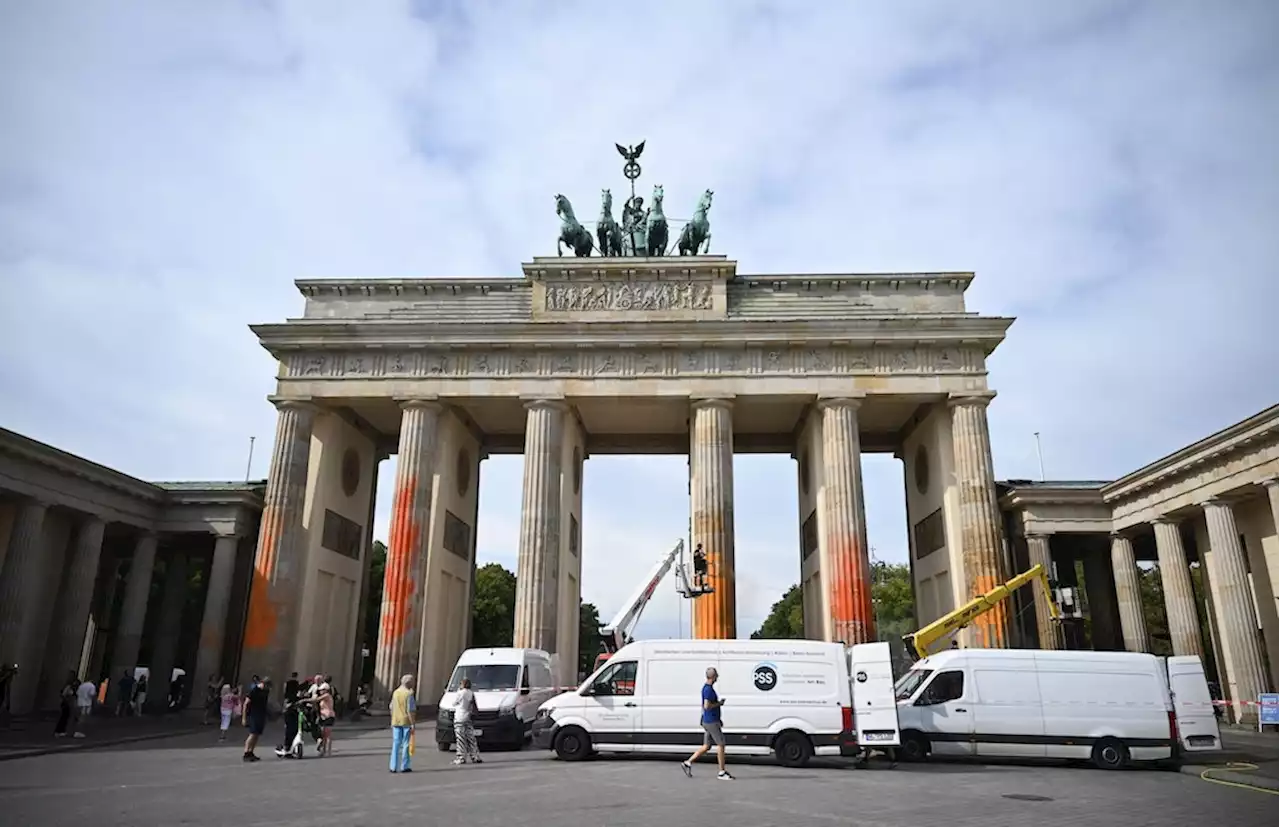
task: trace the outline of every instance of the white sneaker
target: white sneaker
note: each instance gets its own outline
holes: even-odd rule
[[[82,732],[78,732],[78,731],[74,733],[73,737],[79,739],[85,738],[86,737],[84,733]]]
[[[737,780],[727,771],[720,771],[717,776],[717,780]]]
[[[457,758],[452,761],[452,764],[457,765],[462,765],[467,762],[462,758]]]

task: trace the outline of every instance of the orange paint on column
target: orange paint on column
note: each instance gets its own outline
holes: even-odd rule
[[[1006,599],[975,619],[973,625],[977,632],[978,644],[985,648],[1004,648],[1006,644],[1009,616],[1009,607]],[[1001,584],[997,579],[989,575],[981,575],[974,578],[974,597],[985,594]]]
[[[875,617],[871,597],[869,564],[861,551],[859,538],[847,534],[837,533],[828,538],[831,573],[825,578],[830,587],[828,596],[834,639],[850,645],[876,640]]]
[[[384,587],[379,636],[379,646],[402,640],[408,628],[408,622],[417,585],[414,561],[421,534],[420,527],[414,517],[414,504],[418,483],[417,478],[410,477],[399,485],[394,499],[393,514]]]
[[[279,606],[270,593],[276,565],[276,553],[281,527],[277,507],[273,504],[267,504],[262,514],[259,546],[255,559],[244,636],[243,648],[247,650],[264,650],[272,645],[277,630],[279,618]]]

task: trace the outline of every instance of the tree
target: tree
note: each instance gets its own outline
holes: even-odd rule
[[[514,614],[516,595],[516,576],[498,563],[490,563],[477,568],[476,575],[472,622],[471,647],[507,647],[513,644]]]
[[[775,603],[759,629],[751,634],[751,639],[799,639],[804,637],[802,590],[799,585],[793,585],[780,600]]]
[[[371,654],[363,663],[361,682],[372,682],[377,660],[373,655],[377,650],[387,550],[386,546],[383,542],[375,540],[372,546],[369,570],[369,585],[367,602],[365,608],[364,645]]]
[[[602,645],[603,640],[600,630],[600,621],[597,607],[591,603],[580,601],[579,619],[580,623],[579,636],[579,655],[578,672],[589,675],[594,670],[596,657],[603,650]]]

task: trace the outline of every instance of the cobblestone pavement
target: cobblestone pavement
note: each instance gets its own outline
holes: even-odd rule
[[[990,827],[1034,823],[1040,827],[1117,824],[1133,827],[1225,822],[1237,827],[1275,824],[1277,800],[1272,794],[1211,784],[1183,774],[1149,770],[1106,772],[1074,767],[945,764],[854,769],[832,764],[791,771],[767,761],[734,764],[737,782],[717,782],[712,765],[699,765],[692,780],[685,778],[674,760],[637,758],[563,763],[540,751],[486,753],[484,765],[451,767],[451,754],[437,752],[426,730],[411,775],[392,775],[387,770],[387,731],[343,730],[333,758],[280,761],[263,748],[259,764],[243,764],[238,744],[217,745],[211,733],[7,761],[0,769],[0,825],[125,827],[149,823],[245,827],[329,824],[356,827],[402,823],[481,825],[619,826],[669,827],[707,823],[747,827],[806,824],[931,825]]]

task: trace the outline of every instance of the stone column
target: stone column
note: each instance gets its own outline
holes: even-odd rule
[[[1131,652],[1149,652],[1149,647],[1136,560],[1130,537],[1120,534],[1111,534],[1111,559],[1122,633],[1125,649]]]
[[[820,523],[822,534],[820,570],[826,596],[824,602],[827,614],[823,623],[825,639],[853,645],[876,640],[875,615],[871,598],[871,578],[870,561],[865,539],[866,529],[859,503],[862,493],[857,412],[862,400],[841,398],[821,401],[823,485],[819,493]]]
[[[382,710],[404,674],[418,676],[429,546],[433,484],[436,469],[442,406],[433,399],[403,401],[391,525],[385,570],[375,667],[374,694],[375,708]]]
[[[1215,499],[1204,504],[1211,553],[1209,557],[1210,579],[1215,585],[1215,606],[1220,640],[1226,652],[1227,666],[1226,672],[1230,698],[1235,701],[1257,701],[1257,695],[1268,688],[1258,636],[1258,627],[1243,549],[1230,503]],[[1257,721],[1256,706],[1236,706],[1239,722]]]
[[[224,641],[233,576],[240,537],[235,534],[217,536],[210,567],[194,674],[192,681],[192,686],[203,686],[209,675],[220,675]]]
[[[736,586],[734,545],[732,400],[720,398],[693,401],[692,409],[690,474],[692,539],[695,549],[700,543],[705,551],[708,566],[707,583],[714,591],[693,601],[693,637],[697,639],[731,639],[736,637]]]
[[[993,391],[970,394],[956,394],[950,398],[955,475],[959,504],[959,541],[966,599],[980,595],[1007,581],[1001,542],[1001,519],[997,502],[986,408],[995,395]],[[970,636],[973,645],[995,648],[1008,647],[1009,609],[1007,602],[1002,602],[975,621]]]
[[[60,591],[55,601],[54,624],[53,633],[49,642],[54,661],[46,668],[46,672],[58,679],[68,671],[74,671],[78,673],[100,561],[105,522],[98,517],[90,515],[85,517],[78,529],[63,576]],[[96,680],[98,676],[81,676]]]
[[[1154,523],[1154,528],[1162,589],[1171,644],[1175,655],[1195,655],[1203,658],[1203,647],[1195,596],[1188,563],[1178,524],[1170,519],[1157,519]]]
[[[281,686],[293,659],[306,552],[302,521],[310,455],[311,437],[316,409],[307,403],[287,401],[277,403],[278,413],[277,429],[265,495],[243,639],[242,679],[254,674],[273,677]]]
[[[8,548],[0,575],[0,658],[7,663],[19,662],[19,669],[25,668],[19,659],[26,634],[24,627],[35,610],[39,596],[42,565],[43,528],[48,504],[35,500],[26,500],[20,504],[11,529]],[[40,675],[36,674],[30,680],[37,681]]]
[[[175,552],[166,563],[160,608],[149,661],[150,672],[146,708],[148,712],[163,713],[168,710],[168,693],[173,670],[176,665],[177,649],[182,630],[182,617],[188,591],[189,571],[188,558],[184,552]],[[204,677],[187,675],[188,688],[203,686]]]
[[[1035,608],[1039,647],[1043,650],[1060,650],[1058,623],[1054,621],[1047,598],[1043,593],[1042,584],[1035,584]],[[1028,534],[1026,538],[1028,549],[1029,562],[1031,566],[1041,565],[1047,576],[1052,577],[1053,572],[1051,560],[1050,538],[1046,535]]]
[[[157,538],[154,533],[145,532],[137,540],[130,565],[120,618],[115,635],[111,679],[116,682],[127,670],[131,674],[137,666],[141,640],[143,632],[157,546]]]
[[[1263,485],[1268,496],[1275,526],[1280,530],[1280,479],[1273,478],[1268,480],[1264,481]]]
[[[518,648],[536,648],[556,652],[558,581],[552,575],[560,552],[562,459],[566,403],[556,400],[536,400],[526,404],[527,411],[520,541],[517,565],[517,590],[514,621],[514,646]]]

